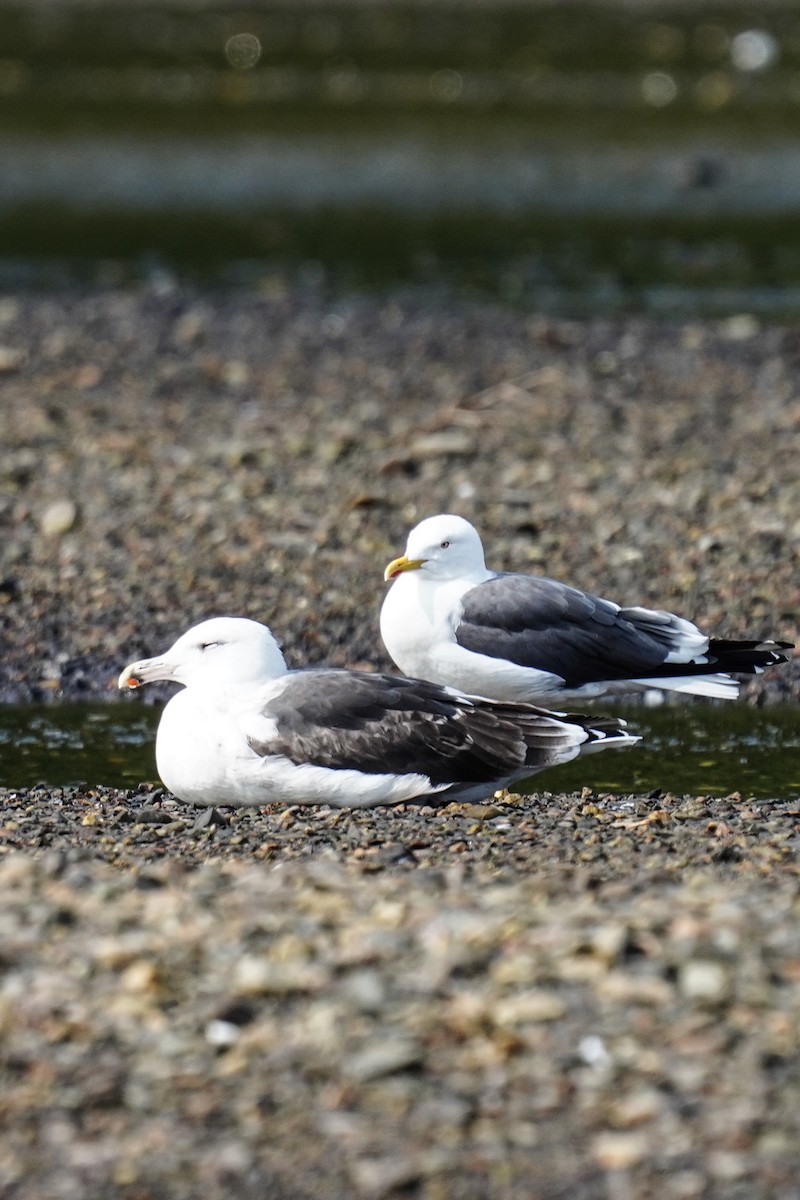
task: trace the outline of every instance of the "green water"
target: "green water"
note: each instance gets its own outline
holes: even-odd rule
[[[126,282],[169,270],[219,282],[269,283],[277,272],[300,270],[338,286],[373,287],[423,283],[544,310],[591,313],[639,310],[686,315],[750,311],[776,316],[800,314],[800,28],[795,4],[665,0],[652,4],[579,2],[470,4],[312,0],[232,6],[226,2],[46,5],[0,2],[0,288],[84,281]],[[241,37],[257,48],[250,58],[235,49]]]
[[[800,796],[800,717],[796,707],[751,708],[745,705],[699,703],[651,708],[629,706],[620,710],[632,730],[642,735],[642,742],[631,751],[602,753],[537,776],[534,790],[573,791],[584,787],[626,793],[646,793],[656,789],[678,793],[725,795],[735,791],[759,798],[792,799]],[[42,783],[54,787],[82,781],[88,784],[130,788],[143,781],[157,779],[153,747],[160,709],[133,701],[99,706],[71,704],[45,707],[0,707],[0,786],[14,788]]]

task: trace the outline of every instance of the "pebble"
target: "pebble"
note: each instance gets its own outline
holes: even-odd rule
[[[240,1028],[231,1022],[219,1019],[215,1019],[206,1025],[205,1034],[206,1039],[212,1046],[227,1047],[233,1045],[240,1037]]]
[[[649,1151],[649,1141],[644,1135],[633,1133],[613,1133],[609,1132],[597,1136],[594,1140],[592,1148],[593,1157],[603,1169],[610,1171],[627,1170],[643,1161]]]
[[[680,990],[687,999],[703,1002],[716,1003],[729,995],[730,987],[729,970],[720,962],[696,959],[681,964],[678,980]]]
[[[54,502],[45,509],[40,520],[41,532],[48,537],[57,537],[72,529],[77,519],[78,512],[76,504],[68,498]]]
[[[238,992],[244,995],[261,995],[316,991],[324,987],[328,981],[328,976],[322,969],[304,961],[274,963],[269,957],[259,958],[246,954],[236,963],[233,973],[233,983]]]
[[[25,357],[24,353],[19,349],[5,345],[0,345],[0,374],[8,374],[13,373],[20,369],[24,361]]]
[[[623,1096],[611,1106],[611,1117],[614,1124],[622,1129],[650,1122],[657,1118],[664,1110],[665,1102],[662,1094],[653,1088],[644,1087]]]
[[[372,1041],[344,1061],[344,1071],[348,1077],[363,1082],[410,1068],[419,1064],[422,1058],[421,1047],[414,1041],[401,1037],[393,1036]]]
[[[555,1021],[564,1015],[566,1008],[564,1000],[553,993],[542,990],[531,990],[513,994],[500,1002],[494,1007],[492,1015],[495,1023],[500,1026]]]
[[[381,1200],[385,1197],[400,1194],[397,1189],[404,1189],[419,1180],[441,1172],[447,1167],[447,1155],[440,1151],[426,1155],[414,1154],[361,1159],[356,1161],[351,1168],[351,1175],[358,1194],[366,1200]]]

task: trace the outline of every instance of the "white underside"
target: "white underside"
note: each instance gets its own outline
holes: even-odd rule
[[[366,774],[353,770],[338,770],[306,764],[298,765],[283,756],[257,754],[248,743],[248,736],[267,743],[275,731],[274,724],[258,714],[263,700],[286,684],[281,679],[265,688],[232,690],[222,698],[186,689],[173,697],[165,707],[157,733],[156,757],[159,774],[166,787],[178,798],[194,805],[256,806],[276,802],[288,804],[327,804],[339,807],[354,807],[396,803],[421,797],[434,796],[448,788],[449,784],[433,784],[425,774]],[[492,788],[483,784],[483,794]]]
[[[655,689],[723,699],[737,699],[739,682],[725,674],[597,681],[569,689],[561,675],[522,666],[465,649],[455,641],[455,625],[460,617],[462,596],[481,579],[433,583],[416,570],[399,576],[389,589],[381,611],[380,626],[383,641],[396,666],[406,674],[455,688],[467,694],[504,701],[533,703],[549,706],[590,700],[606,694],[621,694]],[[687,621],[685,662],[707,648],[707,639]],[[673,652],[666,661],[679,662],[678,654]]]
[[[194,805],[258,806],[270,803],[306,805],[323,804],[339,807],[365,807],[417,800],[435,803],[478,800],[537,772],[528,766],[487,783],[435,784],[424,773],[369,774],[350,769],[334,769],[308,764],[297,765],[282,755],[259,754],[248,744],[249,737],[266,746],[277,731],[273,722],[260,714],[264,703],[286,686],[286,677],[262,687],[206,691],[189,687],[175,695],[165,707],[156,736],[156,760],[162,782],[177,798]],[[570,743],[552,754],[548,767],[567,762],[588,751],[631,746],[639,739],[625,734],[586,745],[588,735],[582,727],[569,724]]]

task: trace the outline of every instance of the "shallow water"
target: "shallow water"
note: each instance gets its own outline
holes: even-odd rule
[[[443,285],[549,311],[612,312],[633,308],[684,315],[750,311],[779,316],[800,313],[800,34],[794,6],[671,0],[658,4],[467,5],[454,17],[449,3],[360,4],[321,0],[238,8],[217,0],[189,8],[155,0],[145,13],[116,4],[48,6],[0,2],[0,287],[99,276],[113,282],[173,268],[216,280],[268,282],[275,272],[302,266],[324,279],[361,287],[405,282]]]
[[[531,790],[569,792],[586,786],[623,793],[646,793],[656,789],[678,793],[725,795],[735,791],[759,798],[791,799],[800,796],[800,722],[796,708],[786,706],[757,709],[742,705],[723,705],[699,702],[680,706],[619,708],[632,730],[642,735],[642,741],[634,750],[600,754],[537,776]],[[153,746],[160,708],[132,701],[103,705],[68,704],[43,707],[0,707],[0,787],[28,787],[40,783],[55,787],[77,782],[127,788],[157,778]]]

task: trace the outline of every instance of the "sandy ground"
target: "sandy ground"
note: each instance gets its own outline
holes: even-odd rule
[[[161,792],[100,789],[0,792],[0,1193],[19,1200],[168,1200],[197,1197],[464,1200],[795,1199],[800,1175],[800,958],[797,805],[726,798],[545,795],[442,810],[244,812],[205,824]],[[193,621],[217,613],[245,614],[271,623],[293,662],[388,666],[376,633],[383,567],[421,516],[452,509],[477,521],[496,566],[542,571],[625,601],[671,606],[722,635],[797,637],[800,441],[797,332],[739,317],[719,324],[556,320],[418,295],[345,299],[276,278],[251,294],[185,291],[162,279],[139,291],[106,290],[0,300],[2,698],[107,696],[123,663],[162,648]],[[797,699],[798,660],[747,687],[745,702]]]

